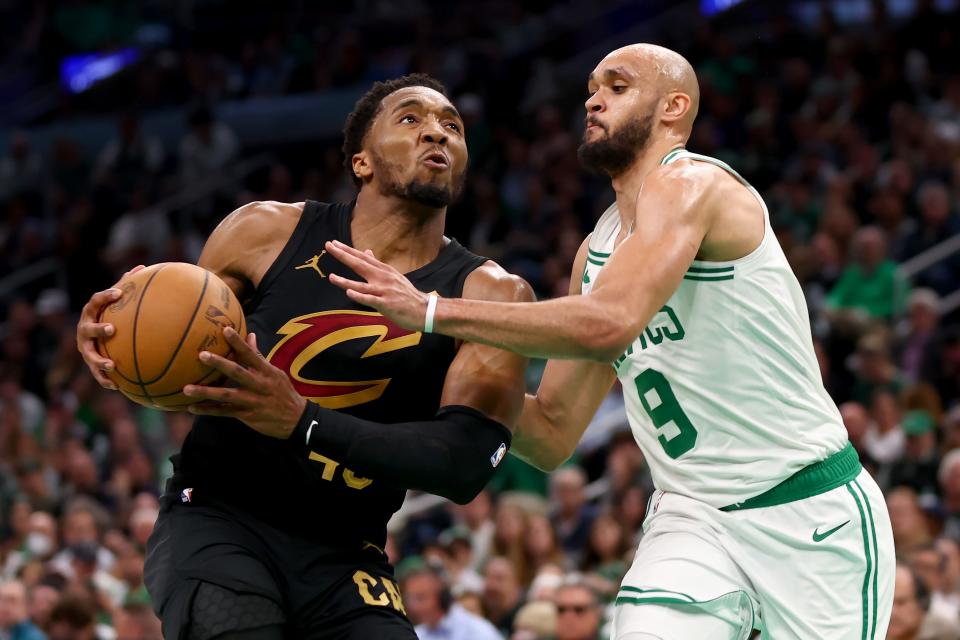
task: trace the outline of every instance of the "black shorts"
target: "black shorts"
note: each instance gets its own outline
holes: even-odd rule
[[[300,640],[416,640],[416,635],[406,616],[391,566],[381,549],[359,541],[355,550],[328,547],[279,531],[229,506],[191,503],[182,504],[166,495],[161,501],[161,512],[147,546],[144,579],[167,640],[187,640],[196,609],[194,599],[204,583],[218,585],[238,597],[233,606],[242,606],[244,596],[255,605],[256,615],[236,617],[235,628],[222,631],[242,631],[259,625],[282,624],[285,637]]]

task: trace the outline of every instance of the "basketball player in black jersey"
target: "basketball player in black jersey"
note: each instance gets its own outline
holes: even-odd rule
[[[360,187],[356,202],[342,204],[257,202],[230,214],[209,237],[198,263],[223,278],[244,302],[249,333],[246,342],[230,327],[223,331],[237,353],[233,361],[202,352],[199,356],[233,379],[229,388],[187,386],[184,392],[198,400],[191,410],[200,414],[179,455],[146,556],[146,582],[167,638],[186,640],[271,639],[415,639],[383,548],[388,518],[401,506],[406,488],[426,490],[465,503],[480,491],[509,446],[512,426],[522,406],[524,359],[500,350],[402,329],[349,299],[328,276],[357,277],[323,250],[331,239],[370,252],[405,273],[420,290],[444,296],[507,301],[530,300],[527,284],[443,236],[445,209],[461,189],[468,159],[462,122],[439,83],[419,74],[375,85],[347,119],[344,146],[347,167]],[[96,321],[101,308],[120,297],[112,288],[92,296],[78,324],[78,347],[101,385],[112,386],[103,373],[113,364],[97,354],[93,341],[113,329]],[[396,443],[420,452],[415,458],[394,456]]]

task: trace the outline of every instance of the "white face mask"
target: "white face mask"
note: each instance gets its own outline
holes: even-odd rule
[[[42,557],[47,555],[54,550],[53,540],[47,535],[39,532],[32,532],[27,535],[25,542],[26,549],[35,557]]]

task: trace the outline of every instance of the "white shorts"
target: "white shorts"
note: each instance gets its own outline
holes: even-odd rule
[[[740,640],[749,638],[752,629],[759,629],[763,639],[786,640],[879,640],[885,638],[893,600],[895,553],[890,521],[882,493],[868,472],[862,470],[853,480],[821,494],[774,506],[724,511],[683,495],[658,491],[653,494],[637,554],[618,595],[612,637],[616,640],[639,638],[670,640]]]

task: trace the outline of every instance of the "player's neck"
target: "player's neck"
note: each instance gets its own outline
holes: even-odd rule
[[[636,213],[635,209],[638,196],[641,190],[646,177],[659,166],[665,156],[673,149],[683,146],[676,139],[666,139],[653,142],[644,149],[630,167],[622,173],[612,179],[611,183],[616,195],[616,200],[621,221],[621,228],[629,230],[633,224]]]
[[[363,189],[357,199],[351,222],[351,233],[352,245],[360,251],[371,250],[378,259],[404,273],[408,273],[430,263],[437,257],[445,242],[443,235],[446,207],[434,208],[393,196],[386,196]]]

